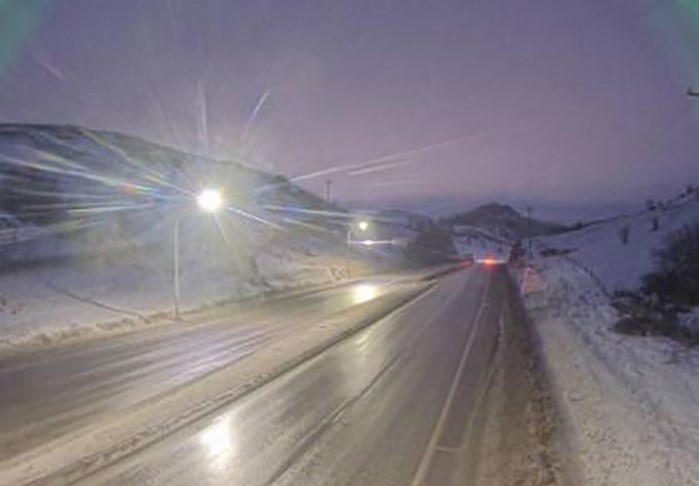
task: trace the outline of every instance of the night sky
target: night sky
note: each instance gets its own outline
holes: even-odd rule
[[[242,157],[250,163],[291,176],[304,176],[333,167],[348,166],[398,153],[406,153],[399,159],[388,158],[371,170],[348,169],[332,174],[334,195],[341,201],[368,204],[395,204],[399,202],[446,208],[449,203],[500,200],[543,207],[580,207],[622,203],[642,205],[644,198],[671,196],[690,182],[699,183],[699,104],[685,96],[686,87],[699,80],[699,2],[687,0],[527,0],[390,0],[244,1],[226,0],[0,0],[0,117],[3,121],[68,123],[123,132],[220,158]],[[304,179],[302,184],[321,193],[326,174]]]

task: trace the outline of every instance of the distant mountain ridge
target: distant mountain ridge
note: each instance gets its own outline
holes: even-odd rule
[[[509,205],[496,203],[490,203],[479,206],[472,210],[455,214],[443,219],[442,222],[453,227],[462,226],[477,228],[487,232],[495,238],[511,240],[516,241],[530,236],[539,236],[559,233],[569,230],[567,226],[557,223],[545,221],[534,218],[529,221],[528,217],[520,213]]]

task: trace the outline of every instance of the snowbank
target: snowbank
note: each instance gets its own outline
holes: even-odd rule
[[[107,332],[123,332],[139,327],[169,320],[173,310],[172,258],[168,251],[154,249],[103,261],[90,259],[81,262],[0,273],[0,349],[26,345],[45,345],[88,337]],[[334,283],[369,272],[374,264],[368,259],[326,251],[321,253],[309,246],[304,252],[295,248],[279,249],[254,256],[255,270],[227,267],[201,258],[189,258],[182,263],[181,309],[187,311],[289,289]]]
[[[583,484],[614,486],[650,486],[699,484],[699,353],[663,338],[634,338],[613,333],[609,328],[618,317],[599,281],[586,269],[567,258],[537,259],[532,270],[524,273],[522,287],[526,306],[535,323],[546,365],[563,413]],[[589,257],[598,256],[597,262],[603,262],[594,247],[595,238],[591,235],[592,249],[581,248],[580,253]],[[633,269],[636,262],[632,261],[626,268]]]

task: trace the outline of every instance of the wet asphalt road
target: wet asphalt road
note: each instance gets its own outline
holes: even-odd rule
[[[434,288],[394,314],[340,342],[324,352],[206,418],[80,481],[79,485],[166,485],[170,486],[211,485],[397,485],[430,484],[448,486],[449,470],[461,459],[454,453],[468,438],[471,414],[482,390],[498,337],[506,276],[503,269],[477,267],[445,277]]]
[[[14,456],[78,428],[88,426],[103,418],[138,405],[142,401],[164,393],[180,384],[194,380],[249,356],[268,343],[294,332],[303,332],[304,327],[339,314],[365,301],[395,290],[403,285],[394,279],[377,277],[326,290],[278,300],[242,311],[212,313],[197,317],[197,326],[190,323],[173,325],[107,339],[8,357],[0,358],[0,460]]]

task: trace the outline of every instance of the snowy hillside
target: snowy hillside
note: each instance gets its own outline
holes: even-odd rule
[[[546,247],[571,251],[570,256],[591,270],[604,283],[608,290],[637,287],[641,276],[653,268],[652,251],[660,246],[667,235],[690,223],[699,221],[699,199],[693,194],[687,194],[672,200],[653,210],[646,210],[636,214],[612,218],[583,228],[577,231],[539,238],[538,242]],[[622,232],[628,231],[628,238],[626,245],[622,241]]]
[[[264,173],[234,162],[212,161],[123,135],[62,126],[0,125],[0,234],[0,343],[10,344],[37,338],[50,340],[65,335],[75,335],[104,322],[144,322],[153,314],[172,313],[175,231],[178,227],[182,309],[186,309],[292,287],[336,281],[378,266],[375,256],[346,247],[345,212],[288,182],[284,177]],[[225,209],[214,215],[201,212],[195,203],[198,192],[212,186],[225,196]]]
[[[59,228],[63,231],[71,231],[95,224],[101,226],[123,216],[106,216],[169,210],[188,200],[203,187],[213,186],[224,191],[229,205],[238,209],[253,207],[272,210],[283,216],[290,212],[298,219],[328,223],[329,218],[302,211],[337,210],[314,195],[291,184],[283,177],[262,172],[233,161],[218,161],[188,154],[134,137],[68,126],[24,125],[0,125],[0,209],[22,220],[44,225],[65,223]]]
[[[688,224],[699,221],[699,198],[696,191],[687,191],[681,196],[665,202],[648,204],[648,209],[635,214],[609,218],[569,233],[539,238],[536,246],[538,250],[520,276],[526,306],[535,327],[544,365],[555,388],[571,447],[570,455],[575,458],[583,484],[623,486],[629,485],[698,484],[699,436],[695,425],[699,419],[699,391],[696,378],[699,367],[699,357],[696,348],[657,332],[628,334],[614,331],[623,315],[613,303],[610,292],[616,289],[637,287],[641,276],[653,269],[653,250],[659,248],[667,236]],[[689,318],[683,325],[691,327]]]

